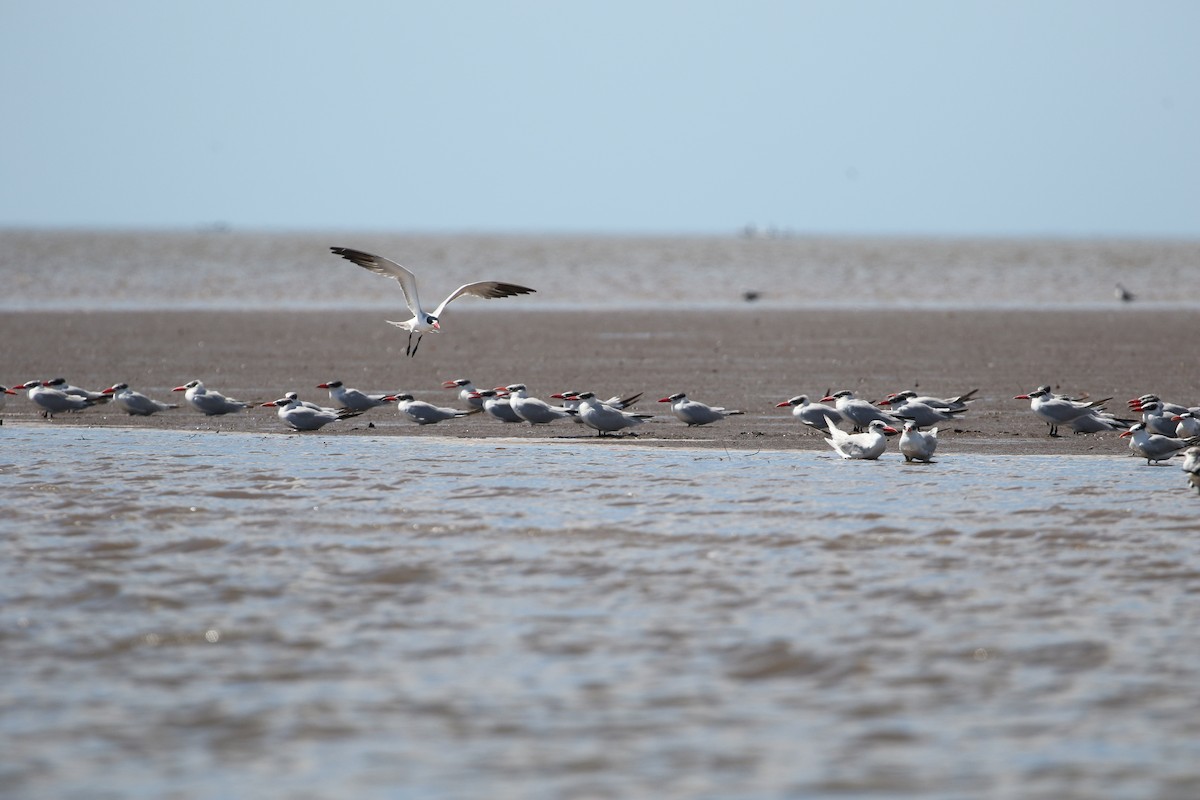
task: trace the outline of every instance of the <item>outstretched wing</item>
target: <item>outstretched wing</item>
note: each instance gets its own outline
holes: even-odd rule
[[[331,252],[346,259],[359,266],[378,274],[394,278],[398,281],[404,293],[408,307],[414,316],[420,316],[420,305],[415,275],[402,266],[386,258],[349,248],[339,247],[331,247]]]
[[[537,290],[511,283],[492,281],[484,281],[466,284],[461,286],[444,299],[433,312],[434,317],[440,318],[447,305],[452,301],[461,296],[468,295],[489,299],[501,298],[532,293]]]

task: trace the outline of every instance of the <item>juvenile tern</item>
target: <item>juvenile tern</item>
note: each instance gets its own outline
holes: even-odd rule
[[[415,275],[404,267],[386,258],[354,249],[341,247],[331,247],[331,252],[375,273],[397,279],[405,296],[407,305],[413,317],[408,320],[400,322],[388,320],[388,323],[408,331],[409,337],[406,355],[415,356],[424,333],[440,331],[440,319],[449,303],[461,296],[468,295],[488,299],[501,298],[532,293],[537,290],[515,284],[497,281],[483,281],[464,284],[450,294],[430,313],[425,311],[420,304]],[[414,345],[413,340],[414,332],[418,336]]]

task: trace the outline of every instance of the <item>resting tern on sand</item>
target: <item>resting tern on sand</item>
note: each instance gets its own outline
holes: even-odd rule
[[[482,410],[483,406],[483,398],[479,396],[476,388],[470,379],[462,378],[458,379],[443,381],[442,388],[447,389],[459,389],[458,396],[461,401],[472,408]]]
[[[513,410],[506,394],[502,391],[489,389],[473,392],[471,396],[481,398],[483,412],[504,423],[519,423],[525,421]]]
[[[625,410],[637,403],[644,394],[640,392],[626,397],[615,396],[599,402],[604,405],[617,410]],[[559,393],[552,394],[550,399],[556,399],[561,401],[564,408],[576,411],[582,402],[579,398],[580,392],[576,391],[567,391]],[[585,424],[577,413],[573,417],[573,421],[578,424]]]
[[[404,267],[388,259],[350,248],[331,247],[331,252],[375,273],[396,279],[400,284],[413,317],[404,322],[387,321],[392,325],[408,331],[409,337],[406,355],[415,356],[424,333],[440,331],[440,319],[449,303],[459,297],[467,295],[490,299],[533,293],[537,290],[515,284],[496,281],[483,281],[464,284],[450,294],[430,313],[421,308],[415,275]],[[412,339],[414,332],[418,336],[415,345]]]
[[[887,399],[893,405],[897,404],[898,399],[922,403],[943,410],[957,411],[966,409],[968,403],[972,401],[979,389],[973,389],[968,392],[952,398],[940,398],[929,396],[918,396],[916,392],[911,390],[906,390],[889,395]]]
[[[830,437],[825,440],[843,459],[855,459],[872,460],[877,459],[886,450],[886,435],[897,433],[896,429],[880,420],[873,420],[869,423],[867,432],[853,434],[849,434],[837,428],[831,420],[829,424]]]
[[[930,463],[938,443],[937,434],[939,428],[935,427],[926,432],[921,432],[915,422],[911,420],[907,420],[900,435],[899,446],[901,452],[907,462],[916,461]]]
[[[734,415],[744,415],[744,411],[727,409],[723,407],[713,407],[698,401],[690,400],[685,393],[676,393],[657,401],[661,403],[671,403],[671,409],[675,416],[689,427],[700,426],[710,424]]]
[[[827,433],[828,420],[832,418],[837,424],[844,420],[842,415],[833,407],[818,403],[812,403],[807,395],[797,395],[786,401],[776,404],[776,408],[792,407],[792,416],[808,427]]]
[[[303,405],[294,392],[276,400],[261,404],[265,407],[276,407],[278,417],[287,425],[298,431],[310,431],[319,429],[329,423],[359,415],[362,412],[343,410],[333,410]]]
[[[367,394],[357,389],[346,387],[341,380],[324,382],[315,387],[328,390],[330,399],[340,407],[356,411],[366,411],[372,408],[386,404],[387,393]]]
[[[465,410],[445,407],[439,407],[427,402],[415,400],[413,395],[405,393],[387,396],[387,400],[396,402],[399,413],[419,425],[426,425],[435,424],[446,420],[464,417],[479,413],[480,409]]]
[[[43,385],[52,389],[57,390],[69,395],[84,397],[95,402],[106,402],[110,398],[102,392],[95,392],[76,386],[70,384],[63,378],[59,377],[50,380],[44,381]]]
[[[510,407],[515,414],[532,425],[539,424],[548,424],[561,419],[577,416],[577,409],[564,407],[554,407],[540,399],[529,395],[526,384],[512,384],[498,389],[507,392]]]
[[[1131,410],[1141,412],[1142,407],[1150,403],[1159,403],[1165,413],[1174,414],[1180,414],[1191,409],[1176,403],[1165,402],[1158,396],[1154,394],[1144,394],[1136,398],[1129,400],[1128,404]]]
[[[1188,438],[1200,435],[1200,415],[1195,412],[1189,411],[1182,414],[1178,414],[1172,417],[1172,421],[1176,423],[1175,435],[1180,438]]]
[[[1200,437],[1194,437],[1187,439],[1174,438],[1150,433],[1144,422],[1137,422],[1129,430],[1121,434],[1121,438],[1130,437],[1129,448],[1137,455],[1147,459],[1147,464],[1168,460],[1178,453],[1192,446],[1200,445]]]
[[[208,416],[215,416],[238,412],[251,407],[250,403],[226,397],[216,390],[208,390],[200,380],[193,380],[183,385],[176,387],[172,391],[185,391],[185,399],[195,410]]]
[[[1158,401],[1150,401],[1139,406],[1142,413],[1141,421],[1145,423],[1148,431],[1152,433],[1170,437],[1176,435],[1177,424],[1174,420],[1175,413],[1164,413],[1163,404]]]
[[[867,401],[855,398],[852,392],[848,390],[842,390],[822,398],[821,402],[835,402],[835,406],[845,420],[851,423],[856,432],[865,430],[872,421],[880,421],[887,425],[900,425],[902,420],[884,411]]]
[[[104,396],[102,401],[93,400],[86,397],[66,393],[58,389],[52,388],[42,381],[33,380],[14,388],[26,389],[28,398],[41,408],[41,416],[51,420],[56,412],[78,411],[92,406],[100,402],[107,401],[108,397]]]
[[[1107,398],[1091,402],[1075,401],[1062,397],[1053,396],[1048,386],[1040,386],[1036,391],[1016,396],[1013,399],[1030,400],[1031,410],[1048,424],[1050,437],[1058,437],[1058,425],[1067,424],[1080,417],[1087,415],[1113,398]]]
[[[148,416],[166,410],[178,408],[178,404],[164,403],[153,399],[143,394],[130,389],[127,383],[118,383],[106,389],[102,393],[111,396],[115,404],[131,416]]]
[[[626,412],[600,401],[591,391],[574,395],[580,402],[578,409],[579,415],[583,423],[597,431],[598,436],[637,426],[643,423],[644,419],[650,419],[651,415]]]

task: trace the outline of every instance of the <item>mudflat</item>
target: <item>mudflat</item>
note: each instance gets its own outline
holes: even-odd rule
[[[592,390],[602,397],[644,393],[637,409],[657,416],[624,440],[650,445],[740,448],[826,448],[820,434],[806,429],[775,404],[802,393],[817,401],[829,390],[848,389],[869,401],[906,388],[941,397],[979,389],[968,413],[939,427],[943,450],[1019,454],[1125,453],[1116,433],[1049,437],[1047,426],[1014,396],[1046,383],[1064,393],[1112,399],[1108,410],[1127,417],[1125,400],[1147,392],[1190,405],[1200,403],[1200,374],[1191,342],[1200,326],[1200,311],[1123,307],[1106,310],[794,310],[749,304],[738,308],[649,311],[454,309],[441,333],[426,335],[415,358],[405,357],[407,333],[387,325],[376,311],[116,311],[56,313],[12,312],[0,315],[5,354],[0,381],[6,385],[61,376],[78,385],[97,390],[121,381],[144,393],[182,406],[150,418],[130,417],[109,404],[44,421],[26,397],[9,397],[3,416],[10,424],[105,425],[274,433],[287,431],[270,408],[208,418],[188,408],[172,388],[195,378],[229,396],[260,403],[297,390],[303,399],[329,403],[321,382],[337,380],[368,392],[405,392],[442,405],[460,405],[455,393],[439,388],[446,379],[469,378],[480,388],[523,382],[536,397],[566,390]],[[547,426],[504,424],[481,415],[421,428],[402,419],[393,408],[382,407],[308,435],[428,435],[470,438],[523,437],[595,440],[594,432],[566,421]],[[687,428],[657,399],[676,392],[747,413],[708,426]]]

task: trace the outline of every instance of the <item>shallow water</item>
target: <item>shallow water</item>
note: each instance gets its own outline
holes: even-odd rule
[[[794,308],[1111,308],[1120,305],[1112,294],[1118,281],[1135,293],[1138,307],[1194,308],[1200,293],[1200,241],[1165,241],[950,239],[675,237],[326,234],[117,232],[0,230],[0,309],[230,309],[397,308],[403,306],[397,286],[329,254],[330,245],[351,246],[392,257],[417,272],[426,304],[431,306],[462,283],[486,278],[512,281],[537,288],[537,294],[519,299],[524,308],[729,306],[742,303],[745,292],[755,292],[762,306]],[[493,304],[474,302],[478,309],[498,308]]]
[[[0,784],[16,797],[762,797],[1189,797],[1200,793],[1200,499],[1186,489],[1177,466],[1149,467],[1130,457],[1005,457],[947,453],[933,465],[904,465],[894,451],[878,462],[844,462],[827,453],[677,449],[619,442],[229,434],[5,424],[0,430],[2,584],[0,729],[6,742]]]

